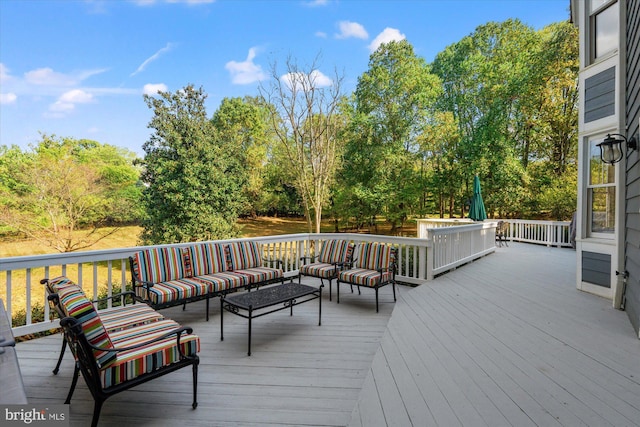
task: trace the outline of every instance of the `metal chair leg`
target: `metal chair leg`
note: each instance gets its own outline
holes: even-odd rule
[[[63,335],[62,345],[59,357],[56,365],[52,373],[56,376],[59,371],[60,366],[66,349],[67,343],[67,342],[64,336]]]
[[[65,404],[70,404],[70,402],[76,386],[80,372],[80,370],[77,364],[79,362],[76,362],[72,379],[72,381],[67,397],[65,401]]]

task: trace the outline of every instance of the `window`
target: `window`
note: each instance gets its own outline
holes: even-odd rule
[[[603,141],[604,136],[600,136],[589,139],[589,173],[587,189],[588,216],[588,234],[591,236],[604,235],[602,236],[612,235],[615,230],[616,188],[615,176],[616,166],[603,163],[600,157],[600,149],[595,145]]]
[[[617,1],[597,0],[591,0],[590,7],[591,45],[591,54],[592,62],[608,53],[613,51],[618,48],[619,38],[619,4]]]

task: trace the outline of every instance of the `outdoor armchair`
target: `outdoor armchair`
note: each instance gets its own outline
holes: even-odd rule
[[[396,261],[397,257],[397,249],[387,245],[376,243],[364,242],[357,245],[355,249],[352,262],[347,263],[347,268],[339,272],[337,282],[337,302],[340,303],[340,284],[345,283],[358,287],[359,291],[361,287],[374,289],[376,300],[376,311],[379,311],[378,299],[378,292],[379,288],[388,284],[392,284],[394,299],[396,302],[395,279],[397,267]]]
[[[336,240],[327,240],[322,243],[320,251],[316,255],[301,257],[300,259],[304,264],[300,267],[299,274],[299,283],[302,276],[307,276],[319,278],[323,286],[325,278],[329,284],[329,297],[332,301],[332,281],[351,259],[353,254],[354,245],[346,240],[334,239]]]

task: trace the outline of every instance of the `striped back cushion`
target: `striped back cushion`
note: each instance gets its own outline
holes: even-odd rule
[[[114,347],[100,318],[92,303],[86,297],[82,292],[72,286],[68,286],[59,290],[58,295],[62,306],[67,316],[77,319],[81,324],[82,329],[89,343],[99,348],[92,350],[97,363],[100,368],[104,368],[115,361],[117,356],[116,352],[108,351]]]
[[[319,262],[331,264],[333,263],[346,262],[352,254],[353,246],[345,240],[326,240],[322,245],[319,256]]]
[[[60,276],[50,279],[48,279],[47,284],[48,288],[51,293],[57,293],[61,290],[67,287],[72,287],[80,291],[82,290],[78,285],[65,276]]]
[[[226,271],[227,267],[224,245],[211,243],[200,243],[188,247],[184,249],[185,254],[189,257],[191,270],[189,276],[199,276],[213,274]]]
[[[392,248],[386,245],[377,243],[365,242],[367,243],[360,243],[357,247],[354,254],[354,265],[356,268],[360,268],[373,270],[389,268],[392,261]]]
[[[156,283],[184,278],[186,273],[182,256],[182,249],[174,247],[165,247],[163,248],[154,248],[141,251],[133,255],[133,263],[134,273],[143,281]]]
[[[243,242],[234,242],[225,246],[227,253],[227,266],[228,270],[240,270],[262,266],[260,249],[257,243],[253,241],[245,241]]]

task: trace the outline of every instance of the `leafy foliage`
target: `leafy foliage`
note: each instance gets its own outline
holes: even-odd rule
[[[139,172],[133,165],[134,154],[125,150],[91,141],[43,135],[41,141],[29,152],[23,152],[17,147],[2,147],[3,154],[0,158],[0,198],[2,202],[0,222],[11,230],[21,233],[61,252],[69,252],[87,248],[118,230],[118,228],[107,229],[102,227],[111,224],[125,223],[139,219],[141,213],[138,208],[140,190],[137,185]]]
[[[154,131],[149,140],[142,146],[145,152],[143,180],[147,186],[143,192],[143,200],[146,216],[142,222],[143,230],[141,237],[144,244],[156,244],[221,239],[237,236],[236,220],[245,205],[244,189],[247,181],[247,172],[241,144],[239,140],[221,139],[211,120],[207,118],[204,103],[206,96],[202,90],[190,85],[174,93],[162,92],[159,98],[145,96],[146,103],[155,113],[149,124]]]

